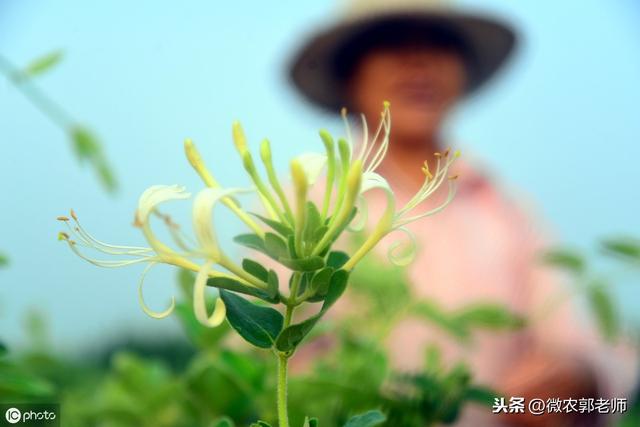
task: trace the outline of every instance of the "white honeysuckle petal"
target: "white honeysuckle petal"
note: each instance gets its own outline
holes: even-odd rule
[[[326,154],[312,152],[310,153],[306,153],[299,155],[296,159],[302,167],[307,178],[308,185],[310,186],[314,185],[318,178],[321,174],[327,162],[327,158]]]
[[[150,215],[158,205],[166,201],[188,199],[191,195],[186,190],[184,186],[174,185],[156,185],[149,188],[143,192],[139,199],[137,214],[137,219],[142,223],[147,222]]]
[[[221,251],[218,244],[214,228],[213,215],[213,210],[216,204],[225,198],[237,193],[254,191],[250,189],[234,188],[227,189],[215,188],[206,188],[198,193],[194,199],[192,217],[194,231],[201,250],[211,260],[216,261],[220,259]]]
[[[215,327],[220,325],[224,320],[226,316],[226,308],[222,300],[219,295],[219,290],[216,288],[212,288],[212,294],[217,297],[214,310],[212,314],[208,315],[207,310],[205,293],[207,286],[206,284],[213,265],[213,262],[206,262],[200,269],[195,279],[193,295],[194,313],[198,321],[204,325],[210,327]]]
[[[153,318],[160,319],[164,318],[170,315],[173,311],[175,307],[175,298],[172,296],[170,305],[165,311],[157,312],[149,308],[146,304],[144,300],[143,291],[143,286],[146,276],[149,271],[157,262],[150,262],[145,268],[140,278],[138,286],[138,292],[139,302],[141,307],[146,314]]]
[[[144,191],[140,197],[136,214],[136,221],[138,222],[147,241],[157,254],[161,256],[173,256],[177,254],[168,246],[160,241],[153,232],[150,223],[150,216],[159,204],[173,200],[183,200],[189,198],[191,195],[185,191],[185,187],[176,185],[157,185],[151,187]]]
[[[346,229],[351,232],[358,232],[362,231],[365,227],[367,223],[368,217],[368,206],[366,198],[361,194],[358,198],[356,203],[357,211],[357,215],[351,222]]]
[[[397,240],[392,243],[387,252],[388,258],[390,262],[397,266],[402,267],[409,265],[414,260],[417,249],[417,243],[414,235],[411,231],[404,227],[400,227],[395,230],[405,233],[408,239],[407,241]]]

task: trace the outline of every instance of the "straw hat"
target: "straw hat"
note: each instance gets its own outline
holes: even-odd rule
[[[311,102],[330,111],[338,112],[341,107],[347,104],[344,88],[345,75],[340,71],[346,61],[371,45],[410,31],[410,41],[418,43],[429,43],[431,38],[446,35],[447,41],[455,40],[455,44],[464,54],[468,80],[467,93],[472,92],[488,80],[502,65],[513,50],[516,40],[515,32],[506,24],[492,17],[468,13],[455,8],[446,0],[349,0],[338,21],[311,36],[295,54],[290,66],[290,77],[296,88]]]

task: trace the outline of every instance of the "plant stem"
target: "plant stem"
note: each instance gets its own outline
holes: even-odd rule
[[[288,357],[284,355],[278,355],[278,373],[277,396],[277,404],[279,427],[289,427],[287,403],[287,373]]]
[[[276,353],[278,358],[277,383],[277,407],[279,427],[289,427],[287,399],[288,380],[287,379],[289,354],[280,353]],[[288,327],[291,323],[295,306],[293,305],[287,305],[284,322],[284,328]]]

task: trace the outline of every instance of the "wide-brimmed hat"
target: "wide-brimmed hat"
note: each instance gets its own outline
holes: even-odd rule
[[[398,32],[410,31],[415,43],[430,42],[426,38],[446,36],[447,40],[456,40],[457,45],[463,50],[467,72],[467,94],[474,91],[492,77],[513,51],[516,40],[515,32],[510,26],[493,17],[459,10],[448,1],[426,0],[352,0],[347,3],[340,20],[311,36],[295,54],[290,66],[290,77],[296,88],[311,102],[330,111],[338,112],[342,106],[347,105],[342,64],[350,55],[357,54],[359,48],[368,43],[384,42],[385,37],[396,37]]]

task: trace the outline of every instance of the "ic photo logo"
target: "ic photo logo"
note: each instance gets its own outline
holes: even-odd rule
[[[0,426],[18,425],[34,426],[59,427],[60,423],[59,418],[59,404],[33,404],[13,403],[11,404],[0,404]],[[4,421],[1,415],[4,411]]]
[[[21,421],[22,415],[21,411],[19,409],[15,408],[11,408],[7,409],[5,413],[5,417],[6,421],[10,424],[15,424]]]

